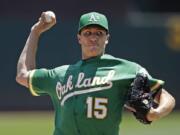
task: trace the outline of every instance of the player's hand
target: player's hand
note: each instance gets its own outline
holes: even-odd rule
[[[151,108],[146,117],[149,121],[154,121],[160,119],[160,115],[158,114],[160,114],[157,108]]]
[[[48,30],[56,24],[56,17],[52,17],[51,19],[53,19],[49,22],[47,22],[45,16],[45,12],[42,12],[42,13],[37,23],[32,26],[31,31],[35,32],[40,35],[42,33]]]

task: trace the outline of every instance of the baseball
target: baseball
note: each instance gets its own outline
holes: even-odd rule
[[[50,23],[51,22],[54,17],[55,19],[55,13],[51,11],[46,11],[45,14],[45,22]]]

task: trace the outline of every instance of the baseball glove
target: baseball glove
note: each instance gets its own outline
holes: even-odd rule
[[[130,107],[134,108],[136,110],[133,113],[136,118],[136,119],[145,124],[150,124],[151,122],[152,121],[148,121],[146,117],[147,114],[153,105],[153,97],[151,92],[150,87],[149,81],[147,75],[143,74],[137,74],[134,80],[131,84],[131,86],[129,90],[128,95],[127,105]]]

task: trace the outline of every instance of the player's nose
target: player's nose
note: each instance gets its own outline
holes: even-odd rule
[[[98,36],[93,34],[93,35],[90,36],[90,40],[93,42],[97,41],[98,40]]]

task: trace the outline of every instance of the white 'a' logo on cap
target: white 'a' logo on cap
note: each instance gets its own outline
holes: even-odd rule
[[[96,22],[100,19],[99,16],[96,15],[96,16],[93,14],[91,14],[89,21],[92,21],[90,22],[95,21]]]

